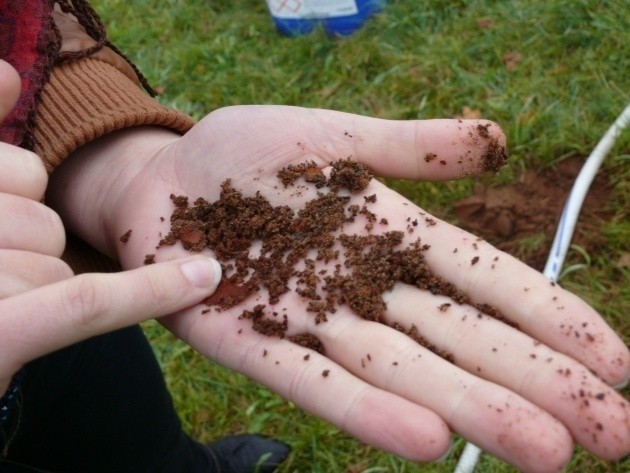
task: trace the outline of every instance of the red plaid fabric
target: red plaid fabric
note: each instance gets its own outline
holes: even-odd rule
[[[0,0],[0,58],[8,62],[16,68],[22,80],[22,89],[17,105],[4,122],[0,124],[0,141],[2,141],[32,149],[30,134],[38,96],[47,79],[57,42],[55,38],[51,13],[53,5],[53,0]]]

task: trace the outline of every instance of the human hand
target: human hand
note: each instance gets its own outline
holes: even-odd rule
[[[198,256],[118,274],[88,274],[76,276],[60,258],[65,245],[65,231],[58,215],[40,202],[49,178],[42,162],[34,153],[0,142],[0,276],[0,398],[5,392],[13,375],[24,364],[40,356],[89,337],[189,307],[211,294],[220,278],[208,258]],[[0,121],[8,114],[18,97],[20,82],[17,72],[5,62],[0,60]]]
[[[384,231],[403,230],[407,244],[419,237],[431,247],[423,255],[432,272],[464,291],[470,303],[457,305],[448,298],[401,283],[383,295],[387,306],[381,323],[364,320],[343,306],[324,323],[315,324],[305,300],[293,293],[283,295],[276,307],[290,314],[288,335],[307,332],[319,337],[325,348],[325,357],[284,339],[270,338],[256,332],[238,315],[262,301],[252,297],[239,306],[216,314],[202,314],[200,307],[161,319],[166,326],[205,355],[259,381],[309,411],[329,421],[367,443],[416,461],[431,461],[443,455],[450,442],[449,427],[487,451],[526,471],[557,471],[569,460],[574,440],[599,457],[614,459],[630,452],[629,405],[609,386],[624,383],[630,374],[630,356],[624,344],[587,304],[521,263],[471,235],[444,222],[424,226],[423,219],[432,217],[374,179],[365,190],[351,197],[360,206],[368,195],[378,196],[369,211],[389,221]],[[227,178],[248,197],[258,191],[274,205],[288,205],[295,211],[316,194],[312,189],[281,188],[275,174],[286,165],[312,161],[327,171],[331,162],[348,157],[368,165],[377,175],[415,179],[445,180],[484,171],[483,156],[490,142],[501,145],[504,139],[499,127],[488,122],[445,120],[417,122],[392,122],[327,111],[279,107],[234,107],[212,113],[180,140],[156,131],[131,160],[122,150],[143,131],[120,133],[109,159],[99,160],[90,145],[59,171],[58,193],[71,186],[81,198],[60,202],[61,212],[82,235],[110,254],[118,254],[125,267],[137,267],[168,232],[168,217],[172,211],[169,193],[216,201],[221,183]],[[420,335],[436,348],[454,357],[453,365],[388,325],[396,323],[408,328],[415,325]],[[478,304],[489,304],[500,310],[519,330],[479,312]],[[106,211],[100,216],[80,214],[79,203],[98,200]],[[157,250],[156,260],[165,260],[185,254],[180,245]],[[360,226],[347,225],[343,232],[365,233]],[[118,237],[132,228],[133,237],[125,244]],[[104,227],[98,222],[106,222],[107,234],[96,234],[92,229]],[[422,222],[410,235],[409,220]],[[479,136],[480,128],[489,136]]]

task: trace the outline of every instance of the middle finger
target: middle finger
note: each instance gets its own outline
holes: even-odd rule
[[[0,299],[18,294],[26,291],[71,277],[73,273],[67,264],[57,257],[27,251],[4,249],[0,249]]]
[[[65,243],[65,235],[63,225],[58,215],[48,207],[36,201],[10,194],[0,193],[0,220],[3,224],[0,228],[0,248],[29,251],[58,257],[62,254]]]

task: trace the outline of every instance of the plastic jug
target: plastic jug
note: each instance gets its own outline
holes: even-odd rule
[[[382,9],[386,0],[266,0],[267,6],[278,31],[287,36],[294,36],[307,34],[313,30],[317,25],[321,24],[328,35],[333,36],[348,36],[360,29],[368,18]]]

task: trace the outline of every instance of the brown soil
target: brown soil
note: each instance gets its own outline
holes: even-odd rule
[[[315,336],[309,333],[301,333],[293,336],[288,337],[289,340],[299,345],[313,350],[319,353],[324,353],[324,347],[321,341]],[[309,360],[306,357],[305,360]]]
[[[481,157],[482,165],[485,172],[495,173],[507,163],[507,152],[504,146],[500,145],[496,138],[492,138],[489,129],[491,125],[490,123],[484,125],[479,124],[471,130],[468,133],[474,144],[479,144],[479,136],[485,144],[485,149]],[[460,163],[464,161],[464,157],[460,158]],[[447,164],[444,160],[439,162],[443,164]]]
[[[217,291],[204,302],[219,311],[235,306],[264,289],[267,294],[267,304],[258,304],[250,310],[243,310],[239,318],[251,320],[253,329],[268,336],[286,337],[290,322],[285,308],[281,316],[275,308],[283,294],[292,291],[303,298],[307,311],[313,314],[315,324],[323,323],[343,305],[367,320],[383,322],[383,315],[387,307],[382,296],[399,281],[429,291],[433,294],[448,296],[457,304],[468,303],[468,297],[451,283],[433,274],[425,263],[424,253],[431,249],[418,238],[410,244],[403,244],[405,231],[372,232],[376,224],[387,226],[387,220],[376,215],[368,208],[377,202],[377,195],[363,196],[362,205],[353,204],[350,194],[364,191],[373,176],[364,165],[348,160],[334,162],[328,179],[312,162],[287,166],[278,172],[277,177],[283,186],[315,187],[317,196],[295,211],[287,206],[274,206],[259,193],[246,197],[227,180],[222,184],[220,198],[212,203],[200,198],[190,205],[187,197],[170,195],[175,207],[170,219],[171,231],[157,246],[172,245],[179,241],[185,249],[195,253],[209,247],[222,264],[224,277]],[[406,329],[396,324],[396,328],[449,361],[453,361],[452,355],[442,352],[425,340],[415,327]],[[305,333],[288,338],[295,343],[323,353],[324,347],[316,337]],[[365,232],[360,234],[344,234],[344,226],[352,222],[364,223]],[[408,219],[407,232],[411,233],[419,221]],[[426,216],[425,225],[435,225],[436,221]],[[482,127],[477,131],[483,139],[488,130]],[[251,250],[257,243],[261,251],[256,256]],[[490,314],[501,319],[502,315],[493,308]],[[147,263],[154,259],[148,254]]]
[[[127,243],[129,240],[131,236],[132,232],[132,230],[130,229],[122,235],[120,236],[119,240],[123,243]]]
[[[540,172],[526,171],[514,185],[493,187],[487,186],[478,186],[474,194],[455,203],[452,209],[459,220],[458,225],[482,237],[499,248],[518,257],[534,268],[540,270],[544,267],[564,204],[583,163],[583,158],[570,158],[561,162],[554,168],[546,169]],[[599,230],[600,226],[611,214],[608,205],[611,190],[606,175],[598,174],[589,191],[580,214],[580,218],[572,242],[591,252],[605,244],[604,238]]]
[[[407,329],[398,324],[393,324],[393,328],[400,331],[404,333],[421,345],[426,348],[437,354],[448,361],[454,364],[454,358],[452,354],[448,352],[441,350],[437,347],[431,343],[419,333],[417,327],[414,325]]]

